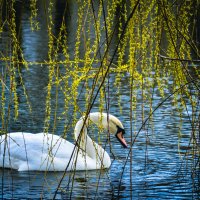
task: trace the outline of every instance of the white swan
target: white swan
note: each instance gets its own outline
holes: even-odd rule
[[[102,114],[97,112],[89,114],[87,120],[85,120],[85,117],[80,118],[75,127],[74,134],[76,143],[75,145],[56,135],[41,133],[36,134],[21,132],[11,133],[4,135],[0,136],[0,167],[16,169],[16,170],[21,171],[35,170],[44,171],[59,171],[84,170],[89,170],[105,168],[109,168],[111,164],[110,158],[107,152],[99,145],[92,140],[87,134],[87,126],[90,120],[91,121],[115,134],[117,138],[124,147],[128,147],[123,136],[125,132],[122,124],[117,118],[112,115],[107,116],[106,112]]]

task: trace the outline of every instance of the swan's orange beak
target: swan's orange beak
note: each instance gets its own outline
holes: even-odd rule
[[[123,135],[124,135],[125,131],[119,127],[118,126],[118,130],[116,134],[116,138],[117,138],[124,148],[127,148],[128,146]]]

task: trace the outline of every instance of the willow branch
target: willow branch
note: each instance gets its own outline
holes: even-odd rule
[[[200,62],[200,60],[194,60],[186,59],[176,58],[172,58],[159,54],[158,55],[159,57],[163,59],[170,60],[171,60],[175,61],[173,60],[177,61],[190,62]]]

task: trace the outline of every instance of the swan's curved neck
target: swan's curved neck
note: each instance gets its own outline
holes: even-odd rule
[[[74,133],[75,139],[81,151],[85,152],[87,156],[88,156],[94,160],[97,164],[98,165],[97,168],[108,168],[110,165],[110,158],[107,152],[99,145],[92,140],[87,134],[87,128],[89,120],[87,120],[89,119],[96,124],[100,123],[99,118],[98,116],[89,114],[88,119],[86,120],[85,120],[83,116],[77,123],[75,127]]]

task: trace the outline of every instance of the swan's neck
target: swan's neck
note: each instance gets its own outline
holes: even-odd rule
[[[79,151],[86,152],[82,154],[88,156],[91,158],[96,162],[97,168],[109,168],[109,167],[111,163],[110,158],[107,152],[99,145],[92,140],[87,134],[87,128],[89,119],[88,121],[87,119],[84,125],[84,118],[81,118],[77,123],[75,127],[74,136],[75,134],[75,140],[76,140],[78,145],[76,145],[80,148]],[[93,119],[90,116],[90,120],[94,122],[95,123],[97,123],[97,118]]]

